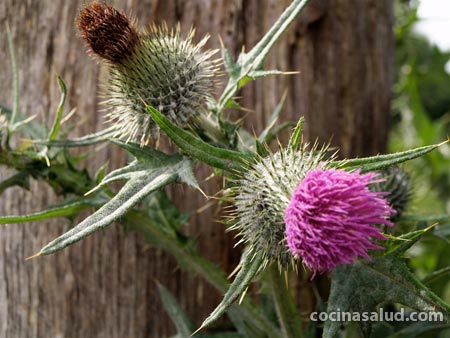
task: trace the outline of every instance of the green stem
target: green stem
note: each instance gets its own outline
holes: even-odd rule
[[[240,74],[236,77],[230,77],[229,81],[225,88],[223,93],[214,109],[217,115],[221,118],[224,110],[227,105],[232,98],[241,87],[240,82],[243,79],[252,71],[262,70],[264,61],[275,44],[288,27],[302,11],[305,7],[309,0],[293,0],[291,4],[287,7],[270,29],[258,43],[246,54],[242,53],[238,58],[237,64],[240,68]]]
[[[149,218],[142,212],[131,211],[124,218],[124,223],[131,229],[139,232],[152,244],[167,251],[175,257],[179,265],[188,271],[196,274],[202,277],[223,294],[229,289],[229,283],[225,274],[221,269],[200,255],[188,245],[183,245],[178,238],[168,235]],[[268,337],[275,338],[282,338],[279,329],[274,326],[263,314],[261,310],[254,305],[250,300],[244,299],[240,306],[235,305],[233,308],[238,311],[244,319],[266,333]]]
[[[283,276],[279,270],[276,264],[272,264],[268,269],[268,278],[279,321],[285,338],[299,338],[303,337],[303,334],[301,326],[301,318],[293,299],[293,298],[287,286],[286,276]]]

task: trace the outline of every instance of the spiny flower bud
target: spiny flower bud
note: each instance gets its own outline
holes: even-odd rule
[[[295,259],[299,258],[315,273],[328,271],[340,264],[352,263],[359,257],[368,258],[367,250],[382,248],[371,242],[375,239],[385,239],[378,224],[393,225],[388,219],[395,212],[384,198],[387,193],[369,191],[369,185],[382,181],[375,179],[376,173],[361,174],[357,172],[350,173],[345,171],[330,168],[330,162],[324,159],[326,149],[309,151],[303,150],[297,151],[287,148],[260,159],[248,169],[233,189],[235,197],[234,223],[231,228],[237,230],[242,237],[241,241],[247,244],[251,250],[263,253],[265,257],[265,264],[275,260],[282,266],[295,263]]]
[[[247,243],[252,250],[264,253],[267,262],[276,261],[283,267],[290,263],[294,264],[292,257],[286,246],[285,237],[285,226],[283,221],[284,211],[296,186],[310,170],[326,163],[323,159],[326,150],[314,151],[309,152],[305,150],[293,151],[290,147],[288,149],[282,149],[276,153],[260,159],[256,164],[252,165],[239,181],[234,190],[236,208],[232,217],[235,222],[231,229],[237,230],[242,237],[241,242]]]
[[[380,171],[380,175],[384,180],[371,186],[371,190],[376,191],[384,191],[388,193],[385,197],[388,201],[390,206],[397,212],[392,218],[394,221],[400,218],[407,207],[412,194],[409,175],[403,170],[397,166],[392,166]]]
[[[388,219],[395,212],[383,197],[387,193],[369,191],[369,184],[374,183],[375,173],[360,174],[359,172],[349,172],[333,169],[324,170],[316,169],[309,172],[296,188],[286,209],[284,219],[286,226],[286,232],[287,244],[291,253],[302,258],[304,264],[310,268],[314,274],[330,270],[341,264],[350,264],[359,257],[368,258],[367,249],[384,249],[370,241],[376,238],[381,239],[385,238],[374,224],[394,225]]]
[[[82,37],[86,40],[92,51],[108,61],[110,72],[106,104],[110,107],[107,116],[117,129],[116,137],[126,137],[128,141],[139,141],[143,146],[153,138],[159,138],[159,129],[147,112],[146,105],[153,106],[178,126],[195,125],[200,114],[207,114],[207,103],[211,100],[218,69],[218,60],[210,60],[216,50],[201,51],[210,36],[207,36],[197,44],[193,43],[194,32],[192,28],[185,39],[181,36],[180,27],[170,30],[165,24],[159,27],[154,25],[148,31],[138,34],[134,24],[127,17],[108,5],[93,2],[80,11],[78,22]]]

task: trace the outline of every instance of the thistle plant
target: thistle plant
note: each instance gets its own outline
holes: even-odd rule
[[[148,31],[139,32],[134,21],[106,3],[99,3],[94,1],[81,9],[76,22],[81,36],[86,42],[91,52],[107,62],[110,72],[110,78],[107,87],[105,104],[108,110],[107,116],[117,131],[115,135],[130,141],[137,141],[144,145],[152,139],[159,139],[159,128],[146,111],[146,105],[153,106],[170,119],[170,121],[180,126],[194,124],[200,120],[199,115],[207,115],[207,103],[211,101],[214,88],[214,80],[218,73],[218,61],[210,59],[218,50],[202,50],[209,38],[207,35],[196,45],[193,41],[195,30],[191,29],[186,37],[182,37],[179,26],[170,30],[165,23],[160,26],[152,25]]]
[[[64,82],[59,78],[62,98],[51,130],[19,114],[18,108],[4,109],[2,135],[8,135],[0,147],[0,163],[16,170],[17,174],[2,183],[1,190],[16,185],[26,188],[29,178],[44,178],[64,200],[46,210],[29,215],[0,217],[0,223],[20,223],[60,216],[73,218],[87,208],[96,210],[68,231],[44,246],[31,258],[55,253],[116,222],[144,236],[150,244],[171,253],[187,271],[201,276],[223,294],[223,299],[197,330],[171,294],[161,285],[157,285],[165,308],[176,324],[179,337],[189,337],[192,333],[205,337],[204,330],[226,312],[236,329],[220,336],[246,337],[297,338],[307,334],[289,287],[289,278],[299,278],[301,264],[314,276],[320,274],[331,279],[331,288],[327,306],[328,311],[371,311],[385,303],[400,304],[422,311],[438,310],[449,319],[450,307],[415,276],[405,263],[404,257],[410,247],[433,229],[433,224],[423,227],[423,219],[417,218],[411,231],[394,237],[384,233],[386,227],[393,227],[402,220],[411,191],[407,175],[395,168],[398,164],[427,154],[444,144],[429,145],[397,153],[370,157],[338,160],[325,146],[308,147],[302,140],[302,117],[292,131],[289,143],[272,153],[269,134],[276,137],[277,131],[272,122],[258,138],[245,130],[239,122],[227,120],[223,115],[227,107],[237,107],[235,100],[238,90],[254,79],[267,76],[284,75],[283,71],[263,69],[264,60],[279,38],[304,8],[306,0],[294,0],[258,43],[234,62],[226,48],[222,45],[222,60],[229,79],[221,95],[214,99],[214,84],[220,62],[212,59],[214,51],[204,49],[208,37],[194,44],[194,29],[183,35],[179,26],[172,28],[152,25],[148,31],[138,31],[136,21],[109,5],[95,1],[82,6],[76,21],[80,36],[85,40],[90,52],[107,65],[110,77],[105,89],[107,116],[113,127],[76,139],[68,139],[60,131],[67,91]],[[242,255],[233,280],[228,280],[220,268],[199,254],[181,229],[189,217],[178,210],[165,193],[165,187],[174,184],[185,184],[201,192],[193,168],[195,161],[211,166],[214,174],[223,178],[224,185],[217,195],[225,202],[231,202],[232,213],[226,223],[239,239]],[[108,172],[102,167],[95,178],[75,166],[76,160],[64,149],[101,143],[108,142],[127,151],[135,159],[124,167]],[[278,320],[249,297],[244,297],[249,286],[254,281],[263,282]],[[152,139],[158,139],[160,131],[178,148],[178,152],[167,154],[155,148]],[[323,330],[323,337],[345,336],[339,322],[326,321]],[[34,140],[13,150],[8,142],[19,125],[24,137]],[[116,194],[107,185],[119,181],[125,182]],[[367,338],[372,323],[360,323],[360,328]],[[212,133],[220,137],[204,137]],[[275,111],[273,122],[280,114]],[[40,129],[38,136],[32,132]]]

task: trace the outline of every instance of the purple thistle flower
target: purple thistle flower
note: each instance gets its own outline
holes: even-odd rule
[[[342,170],[331,169],[327,170],[317,169],[310,171],[296,188],[285,211],[284,218],[286,226],[286,233],[287,245],[291,253],[302,258],[305,265],[313,271],[313,275],[330,270],[340,264],[350,264],[360,257],[368,258],[367,250],[384,248],[371,242],[373,238],[385,239],[380,230],[375,224],[394,225],[388,219],[395,212],[383,197],[387,193],[370,191],[367,185],[381,181],[372,179],[378,175],[374,173],[347,172]]]

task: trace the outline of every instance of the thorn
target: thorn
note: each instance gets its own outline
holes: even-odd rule
[[[207,199],[211,198],[198,186],[198,187],[195,188]]]
[[[201,326],[195,331],[190,335],[192,337],[198,333],[199,331],[203,329],[203,325]]]
[[[99,184],[98,185],[90,190],[83,195],[86,196],[87,196],[100,189],[102,186],[103,185]]]
[[[222,39],[220,35],[218,36],[220,47],[221,45],[221,49],[223,49],[225,47]]]
[[[35,258],[41,256],[41,252],[39,252],[35,254],[26,258],[25,257],[25,261]]]

